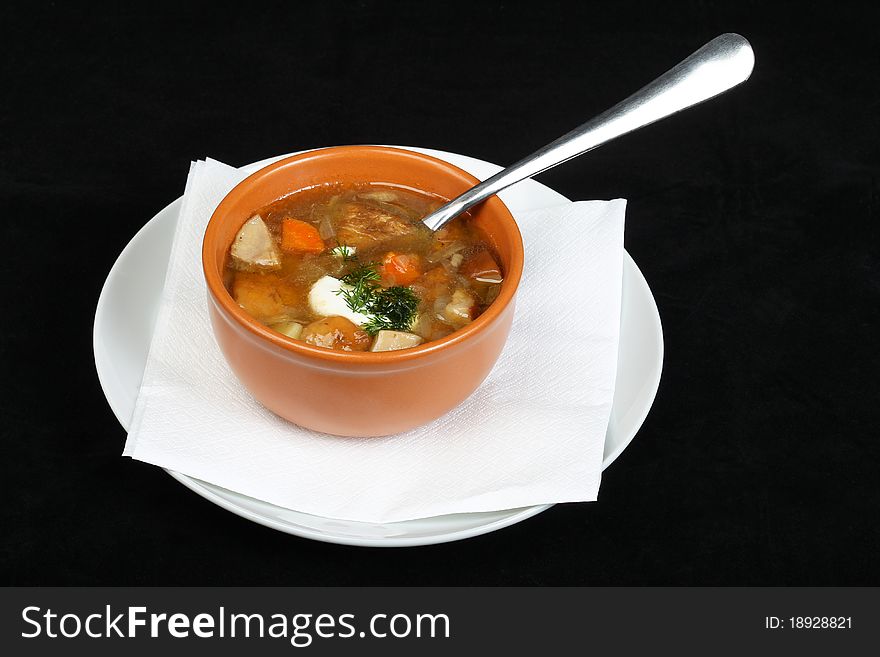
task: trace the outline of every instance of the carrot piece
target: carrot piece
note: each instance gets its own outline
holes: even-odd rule
[[[421,265],[419,255],[409,254],[397,254],[393,252],[389,252],[384,258],[379,272],[382,277],[382,283],[391,286],[407,286],[414,282],[421,274]]]
[[[292,252],[321,253],[324,250],[325,246],[316,227],[311,224],[295,219],[287,218],[282,221],[282,234],[281,247],[283,251]]]

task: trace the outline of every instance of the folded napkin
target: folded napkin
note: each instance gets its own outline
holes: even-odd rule
[[[596,500],[600,481],[604,440],[614,392],[619,332],[625,200],[578,202],[526,213],[514,212],[525,243],[525,265],[512,332],[500,359],[482,386],[458,408],[427,426],[386,438],[342,438],[313,432],[282,420],[253,400],[231,372],[217,346],[209,324],[200,254],[203,233],[210,215],[227,192],[248,174],[210,159],[192,164],[180,213],[151,347],[124,454],[282,507],[330,518],[374,522],[389,522],[454,513],[505,509],[544,503]]]

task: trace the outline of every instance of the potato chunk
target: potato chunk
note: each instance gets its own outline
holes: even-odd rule
[[[301,323],[294,321],[287,321],[271,325],[272,329],[287,336],[295,339],[299,339],[302,333],[304,327]]]
[[[235,300],[246,312],[259,321],[268,324],[284,321],[289,318],[288,311],[290,306],[297,306],[300,302],[301,294],[294,285],[276,273],[242,272],[237,272],[232,286],[232,295]]]
[[[364,203],[352,202],[344,205],[337,226],[336,238],[339,243],[358,248],[369,248],[377,245],[389,239],[411,234],[416,231],[417,227],[398,216],[374,206]]]
[[[300,336],[306,343],[324,348],[348,351],[363,351],[369,348],[371,341],[370,336],[358,326],[346,318],[338,316],[331,316],[314,321],[304,328]]]
[[[389,330],[380,330],[376,336],[370,350],[373,352],[388,351],[405,349],[417,346],[424,342],[423,338],[412,333]]]
[[[253,270],[273,270],[281,268],[281,259],[276,245],[265,223],[259,215],[255,215],[242,226],[231,245],[230,253],[232,258],[233,266],[237,269],[248,271]]]

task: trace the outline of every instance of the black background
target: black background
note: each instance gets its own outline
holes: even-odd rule
[[[869,5],[690,1],[673,5],[618,3],[278,3],[222,9],[215,3],[181,5],[173,12],[40,2],[0,9],[0,300],[2,304],[0,420],[3,502],[0,506],[0,584],[879,584],[877,331],[880,285],[878,238],[878,15]],[[626,245],[651,285],[665,327],[666,357],[658,398],[635,441],[605,474],[598,503],[561,505],[514,527],[459,543],[412,549],[361,549],[311,542],[254,525],[197,497],[157,468],[120,457],[125,435],[103,398],[92,363],[91,328],[100,287],[119,252],[144,222],[182,193],[190,160],[210,156],[235,166],[309,147],[354,143],[389,143],[435,147],[507,165],[621,99],[717,34],[737,30],[752,41],[758,60],[752,80],[726,96],[639,132],[538,178],[573,199],[628,197]]]

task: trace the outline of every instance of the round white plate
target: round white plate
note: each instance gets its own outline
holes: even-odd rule
[[[119,422],[128,429],[145,366],[175,228],[182,198],[176,199],[143,226],[118,257],[103,286],[96,312],[93,340],[97,373],[106,397]],[[458,514],[384,524],[343,521],[306,514],[269,504],[169,470],[169,474],[199,495],[232,512],[266,526],[306,538],[336,543],[366,546],[415,546],[458,540],[490,532],[519,522],[550,508],[549,504],[501,511]],[[629,255],[624,253],[623,288],[617,382],[604,451],[603,470],[629,445],[648,413],[659,385],[663,353],[663,340],[659,314],[648,284]],[[568,202],[567,198],[533,180],[526,180],[499,194],[514,214]],[[430,149],[404,147],[444,159],[485,180],[502,167],[477,159]],[[279,158],[271,158],[242,168],[250,173]]]

